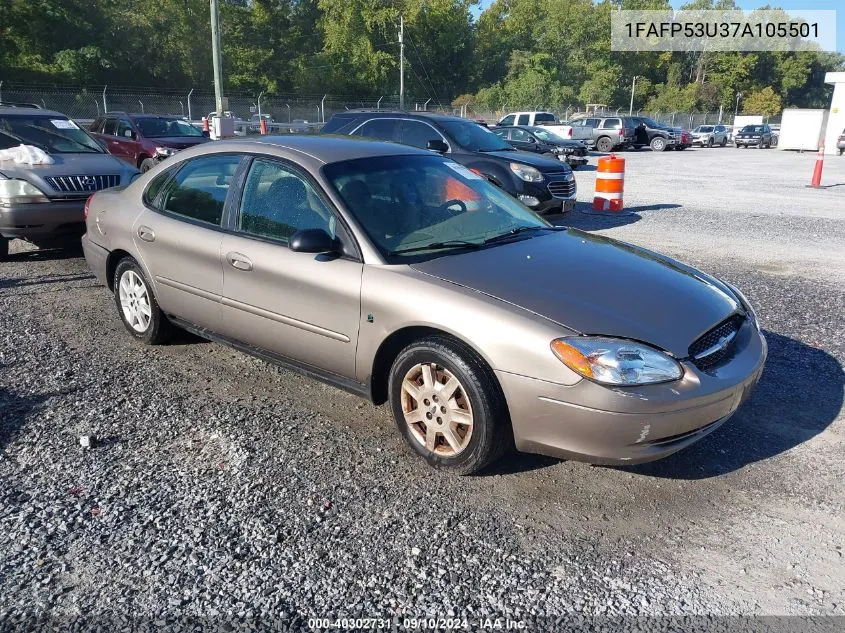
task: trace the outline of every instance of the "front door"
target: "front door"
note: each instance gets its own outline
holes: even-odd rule
[[[254,160],[247,176],[233,231],[224,236],[221,250],[223,266],[223,333],[230,337],[306,365],[349,378],[355,376],[355,357],[360,319],[360,293],[363,268],[352,243],[318,186],[305,174],[289,163],[262,158]],[[331,256],[290,251],[287,243],[296,231],[309,228],[321,228],[345,243],[345,256]]]
[[[221,319],[221,300],[223,280],[221,263],[222,219],[232,180],[241,159],[239,155],[219,154],[190,159],[177,168],[164,172],[152,180],[145,193],[145,207],[133,226],[133,237],[144,266],[152,277],[158,302],[163,311],[202,328],[219,331]]]
[[[516,128],[511,130],[510,139],[510,144],[519,149],[524,151],[537,152],[540,150],[533,136],[525,130]]]

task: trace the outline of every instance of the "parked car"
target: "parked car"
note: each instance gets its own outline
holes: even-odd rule
[[[648,146],[654,151],[663,151],[674,148],[679,139],[677,133],[671,129],[659,123],[648,117],[630,117],[635,127],[635,138],[632,144],[635,149],[639,149]]]
[[[845,151],[845,129],[839,137],[837,143],[837,148],[841,157]]]
[[[524,112],[516,112],[505,115],[497,124],[497,126],[526,126],[533,127],[540,126],[545,127],[551,130],[561,137],[571,139],[573,138],[573,130],[568,124],[559,122],[553,113],[540,111],[528,111]]]
[[[116,312],[132,339],[145,344],[164,343],[175,325],[390,406],[399,430],[413,450],[432,466],[472,474],[501,456],[513,442],[518,450],[601,463],[628,465],[664,457],[694,443],[723,424],[745,400],[761,375],[767,351],[754,312],[738,290],[704,273],[653,252],[591,233],[553,226],[466,167],[436,153],[402,145],[325,136],[269,137],[259,140],[231,140],[186,150],[146,173],[123,190],[99,193],[91,200],[84,246],[86,259],[96,278],[113,292]]]
[[[604,153],[634,145],[636,139],[635,132],[637,124],[632,117],[588,117],[573,120],[569,123],[573,130],[573,138],[583,140],[587,146]]]
[[[492,129],[498,136],[519,150],[533,152],[566,162],[574,169],[588,162],[588,153],[586,145],[582,142],[563,139],[550,130],[542,127],[497,127]]]
[[[734,141],[737,148],[744,147],[757,146],[758,148],[771,147],[777,144],[775,140],[773,143],[773,136],[769,127],[767,124],[745,125],[735,136]]]
[[[10,239],[17,238],[28,240],[40,246],[79,244],[78,239],[83,231],[83,210],[86,200],[93,192],[110,187],[128,184],[137,170],[110,156],[98,142],[63,114],[45,109],[16,108],[0,108],[0,149],[7,150],[23,145],[35,147],[46,153],[48,162],[39,164],[18,163],[11,160],[0,160],[0,259],[7,258]]]
[[[396,142],[440,152],[480,174],[518,199],[524,204],[539,213],[568,211],[574,208],[576,199],[576,183],[571,168],[557,160],[519,151],[489,130],[468,119],[434,113],[375,110],[357,110],[335,114],[322,129],[323,133],[355,135]]]
[[[112,154],[145,172],[157,163],[182,149],[206,142],[211,140],[188,121],[176,116],[164,116],[144,114],[130,114],[119,112],[111,112],[94,120],[89,129],[95,137],[101,140]]]
[[[726,146],[728,139],[727,131],[725,126],[721,124],[715,125],[701,125],[695,128],[692,132],[692,141],[693,145],[699,145],[703,147],[712,147],[717,144],[722,147]]]
[[[677,135],[678,141],[674,147],[675,150],[684,150],[693,145],[693,137],[691,131],[681,128],[673,128]]]
[[[256,134],[260,133],[260,126],[261,120],[264,120],[266,124],[270,124],[274,122],[273,117],[269,114],[264,113],[260,115],[256,114],[251,115],[250,120],[247,126],[247,132],[251,134]]]

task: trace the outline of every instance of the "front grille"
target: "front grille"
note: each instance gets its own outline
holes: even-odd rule
[[[570,180],[568,181],[555,181],[549,183],[548,188],[553,197],[558,198],[569,198],[575,194],[576,188],[576,184],[574,180]]]
[[[120,175],[81,175],[79,176],[66,176],[46,177],[45,180],[54,190],[64,193],[73,193],[86,194],[117,186],[120,184]]]
[[[745,317],[737,314],[730,317],[706,333],[694,342],[688,349],[688,354],[693,363],[700,369],[706,369],[720,364],[732,354],[736,335],[744,323]]]

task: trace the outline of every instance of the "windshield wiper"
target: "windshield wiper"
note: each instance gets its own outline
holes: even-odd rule
[[[389,256],[400,254],[422,251],[429,250],[436,250],[456,248],[470,248],[477,249],[481,247],[481,243],[461,240],[450,240],[446,241],[436,242],[427,245],[411,247],[402,249],[398,249],[388,252]]]
[[[490,149],[481,149],[475,150],[481,153],[493,152],[500,151],[514,151],[515,149],[516,148],[510,146],[507,146],[498,148]]]
[[[487,244],[506,241],[526,232],[539,231],[555,231],[566,230],[567,227],[551,226],[524,226],[520,227],[517,227],[503,234],[491,237],[484,240],[483,244]]]
[[[49,148],[45,145],[24,138],[20,136],[9,131],[4,130],[0,130],[0,134],[2,134],[18,141],[24,145],[28,145],[36,147],[48,153],[49,153]]]

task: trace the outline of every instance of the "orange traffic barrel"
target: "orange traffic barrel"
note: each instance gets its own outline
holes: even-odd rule
[[[209,132],[210,128],[209,121],[207,117],[202,117],[202,121],[203,131],[205,132]]]
[[[267,122],[263,117],[262,119],[261,117],[259,126],[261,135],[266,135],[268,132],[267,126]]]
[[[623,197],[625,162],[624,158],[617,158],[613,153],[608,156],[599,158],[597,162],[597,169],[594,198],[592,207],[593,211],[602,211],[621,212],[623,208]]]

